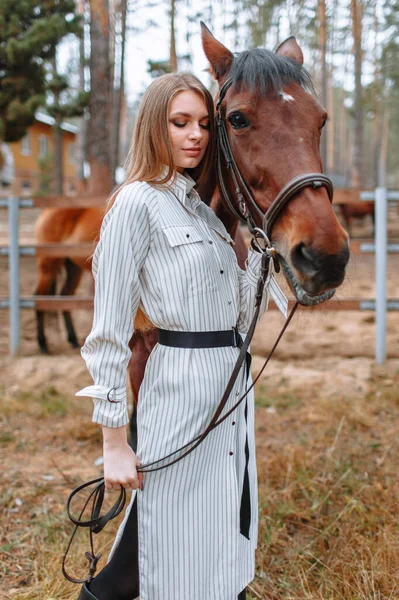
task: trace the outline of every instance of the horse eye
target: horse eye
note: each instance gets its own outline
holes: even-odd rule
[[[250,124],[247,118],[241,113],[234,113],[228,117],[228,120],[234,129],[241,129],[249,126]]]

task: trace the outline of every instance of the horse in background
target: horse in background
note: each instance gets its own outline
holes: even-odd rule
[[[92,243],[94,248],[99,236],[101,224],[105,211],[104,209],[95,207],[86,209],[46,208],[39,216],[35,225],[35,239],[37,243]],[[35,295],[56,295],[57,278],[65,271],[65,279],[59,295],[74,295],[81,280],[84,271],[91,271],[92,262],[91,258],[81,258],[73,257],[67,258],[45,257],[37,257],[37,266],[38,282]],[[37,339],[40,350],[44,355],[49,353],[44,327],[45,319],[45,311],[36,310],[37,330]],[[63,316],[69,342],[73,348],[80,348],[70,311],[63,311]]]
[[[374,235],[375,225],[375,203],[371,201],[369,202],[363,201],[365,202],[355,202],[348,204],[343,204],[337,205],[339,218],[340,217],[345,228],[353,238],[353,219],[371,217],[372,225],[372,235]]]

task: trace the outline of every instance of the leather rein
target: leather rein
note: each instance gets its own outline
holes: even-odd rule
[[[332,203],[333,187],[331,180],[322,173],[312,173],[297,176],[284,186],[265,214],[258,206],[243,177],[234,158],[228,137],[225,121],[221,112],[221,106],[228,90],[232,85],[232,80],[228,79],[221,87],[216,107],[217,141],[217,170],[219,187],[224,200],[234,217],[247,224],[252,236],[257,250],[262,253],[260,273],[257,287],[254,316],[240,350],[238,358],[219,404],[205,430],[199,435],[167,456],[136,468],[138,472],[143,473],[159,471],[177,463],[196,449],[212,431],[233,413],[253,388],[265,369],[298,307],[297,301],[287,319],[262,368],[248,389],[225,414],[221,416],[245,359],[247,351],[253,336],[260,312],[265,284],[269,273],[271,259],[277,266],[278,255],[270,240],[274,224],[290,200],[300,191],[306,187],[320,188],[325,187]],[[122,486],[116,502],[104,516],[100,514],[105,492],[104,479],[100,478],[82,484],[74,489],[67,499],[66,507],[68,516],[75,526],[62,561],[62,572],[69,581],[76,583],[90,583],[94,576],[97,563],[102,554],[95,555],[93,543],[93,533],[99,533],[109,521],[116,517],[122,511],[126,498],[126,491]],[[79,527],[88,527],[90,535],[90,552],[84,553],[90,564],[88,577],[82,579],[76,579],[67,573],[65,565],[68,553],[75,535]],[[94,485],[78,517],[74,518],[71,512],[71,502],[80,491]],[[231,201],[223,176],[222,158],[234,182],[237,205]],[[81,518],[92,499],[91,518],[85,521]],[[262,227],[256,227],[256,219],[261,221]]]

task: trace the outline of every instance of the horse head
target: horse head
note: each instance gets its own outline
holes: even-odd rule
[[[302,304],[313,305],[330,298],[344,279],[349,255],[348,235],[339,223],[331,206],[332,190],[329,180],[321,175],[320,137],[328,115],[315,96],[311,80],[303,65],[303,53],[293,36],[279,46],[275,53],[259,48],[233,55],[202,23],[202,39],[204,51],[209,61],[212,74],[219,84],[218,117],[223,126],[227,145],[230,149],[237,171],[226,160],[225,148],[220,151],[219,188],[225,187],[237,208],[248,205],[254,224],[260,228],[265,228],[264,213],[276,212],[269,233],[285,276],[297,300]],[[280,201],[279,211],[275,211],[276,198]],[[237,198],[237,187],[244,186]],[[318,173],[323,181],[317,180]]]

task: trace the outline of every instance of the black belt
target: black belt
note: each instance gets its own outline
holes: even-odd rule
[[[234,347],[242,347],[243,341],[236,327],[230,330],[189,332],[187,331],[174,331],[158,329],[158,343],[169,347],[192,348],[211,348],[231,346]]]

